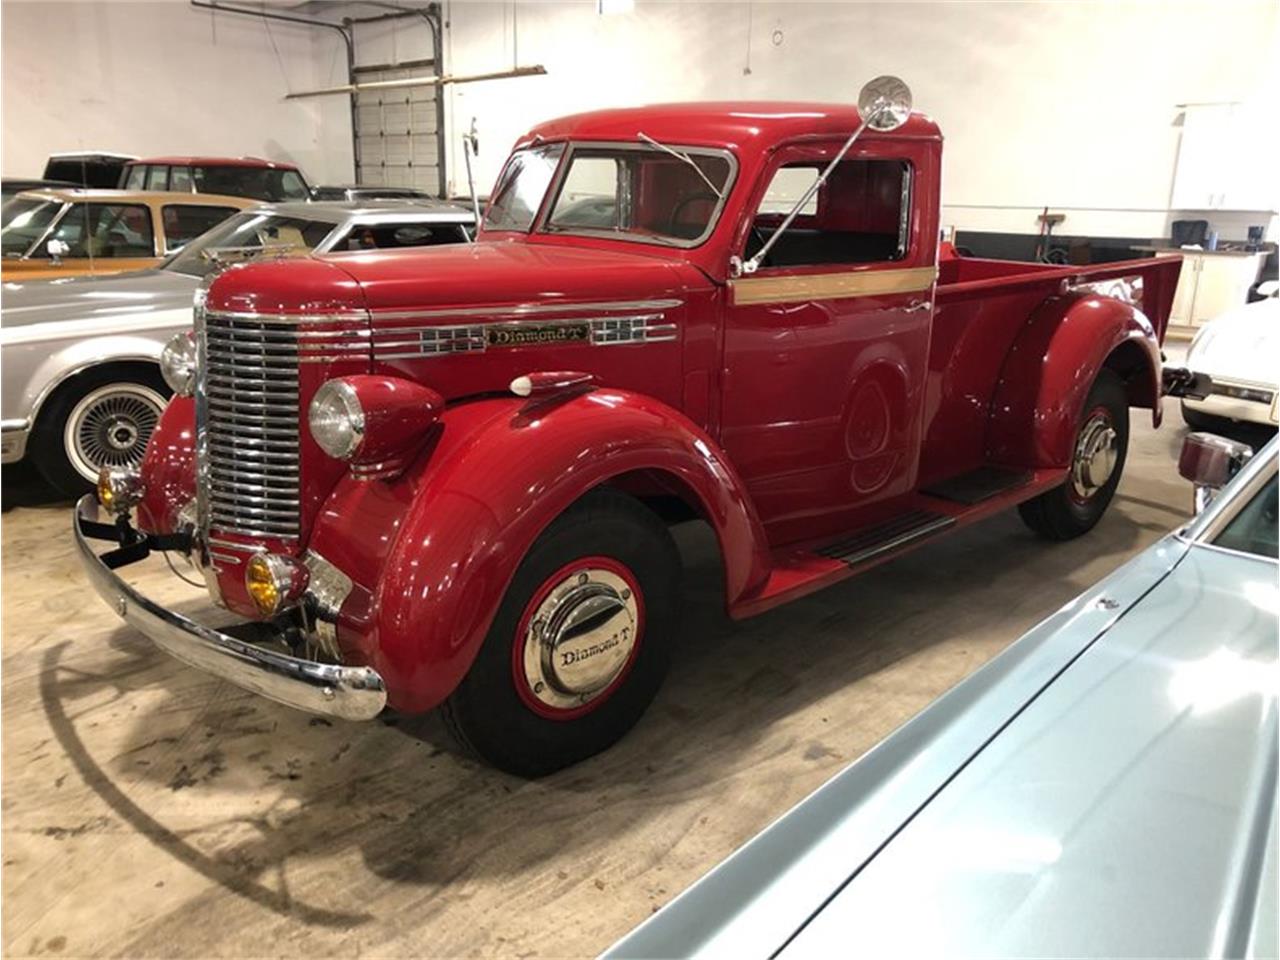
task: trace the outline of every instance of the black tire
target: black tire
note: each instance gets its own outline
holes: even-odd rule
[[[681,586],[681,558],[666,528],[652,512],[631,497],[603,487],[588,494],[561,515],[536,540],[517,571],[474,663],[458,688],[442,706],[443,720],[463,748],[501,770],[524,777],[539,777],[581,761],[611,746],[633,727],[651,703],[667,671],[671,641],[676,625]],[[590,711],[580,716],[545,717],[530,705],[531,688],[520,689],[516,664],[525,647],[522,628],[533,604],[555,579],[583,558],[603,558],[633,575],[642,616],[631,660],[594,705],[576,708]]]
[[[137,413],[130,430],[136,429],[136,437],[127,447],[111,453],[112,465],[138,464],[158,416],[157,399],[161,410],[171,393],[157,369],[141,364],[111,364],[90,370],[74,377],[55,391],[45,403],[37,421],[30,443],[30,455],[40,473],[50,485],[65,495],[74,497],[92,489],[95,483],[73,464],[74,459],[91,466],[95,461],[95,457],[68,449],[67,436],[68,419],[74,414],[82,423],[85,419],[84,411],[77,410],[82,402],[98,393],[104,401],[110,398],[113,386],[120,388],[115,395],[124,400],[132,399]]]
[[[1181,405],[1181,414],[1186,425],[1192,430],[1216,433],[1221,433],[1225,430],[1229,430],[1234,423],[1229,419],[1189,408],[1184,401]]]
[[[1098,523],[1112,499],[1121,477],[1126,459],[1129,436],[1128,398],[1123,382],[1113,371],[1103,368],[1096,379],[1086,399],[1077,428],[1076,444],[1095,411],[1105,410],[1115,434],[1115,462],[1107,481],[1085,498],[1075,490],[1070,472],[1065,483],[1019,506],[1019,512],[1026,525],[1037,534],[1048,539],[1062,541],[1073,539],[1089,531]]]

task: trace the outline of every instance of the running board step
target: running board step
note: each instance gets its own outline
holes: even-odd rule
[[[920,491],[924,495],[968,505],[973,505],[1005,491],[1029,483],[1032,479],[1032,473],[991,465],[987,465],[938,483],[931,487]]]
[[[851,566],[862,563],[875,557],[941,531],[955,522],[955,517],[928,511],[919,510],[903,514],[888,521],[866,529],[853,536],[836,542],[816,551],[820,555],[843,562]]]

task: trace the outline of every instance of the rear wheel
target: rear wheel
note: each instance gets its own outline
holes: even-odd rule
[[[1128,400],[1123,383],[1114,372],[1103,368],[1095,381],[1086,400],[1074,442],[1069,473],[1064,484],[1020,505],[1019,512],[1026,525],[1041,536],[1056,540],[1068,540],[1086,533],[1096,525],[1109,505],[1118,485],[1126,458],[1129,433]]]
[[[496,767],[521,776],[541,776],[579,761],[610,747],[638,721],[656,693],[666,672],[679,595],[680,559],[667,530],[653,514],[634,499],[609,489],[591,492],[552,523],[537,540],[518,569],[471,670],[442,708],[445,721],[462,745]]]
[[[83,374],[58,389],[44,407],[32,443],[32,457],[45,480],[64,494],[75,496],[92,488],[101,467],[136,467],[141,461],[148,442],[167,400],[168,390],[158,372],[139,367],[108,367]]]

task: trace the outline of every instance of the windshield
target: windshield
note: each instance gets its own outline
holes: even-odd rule
[[[17,197],[4,204],[0,212],[0,255],[12,257],[22,257],[35,241],[43,235],[63,207],[63,202]]]
[[[692,246],[704,239],[712,229],[735,170],[731,157],[722,151],[670,146],[646,139],[633,146],[573,144],[548,215],[542,227],[545,232],[583,234],[677,246]],[[512,158],[486,219],[487,228],[528,230],[552,178],[553,167],[564,147],[556,145],[518,153]]]
[[[540,207],[565,147],[563,142],[516,151],[509,160],[500,178],[484,216],[483,224],[486,229],[528,231]]]
[[[190,242],[162,265],[162,269],[197,277],[202,277],[231,263],[251,259],[264,253],[296,256],[306,254],[328,236],[336,228],[333,223],[270,214],[240,213]]]

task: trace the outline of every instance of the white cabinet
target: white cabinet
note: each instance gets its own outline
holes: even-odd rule
[[[1190,335],[1196,327],[1233,308],[1245,304],[1250,286],[1256,282],[1266,254],[1223,254],[1184,252],[1182,268],[1171,311],[1169,324],[1173,335]]]
[[[1275,177],[1270,166],[1274,161],[1276,146],[1275,124],[1264,112],[1244,104],[1208,104],[1186,106],[1171,200],[1171,209],[1190,211],[1225,210],[1248,211],[1273,211],[1280,208],[1280,178]]]

